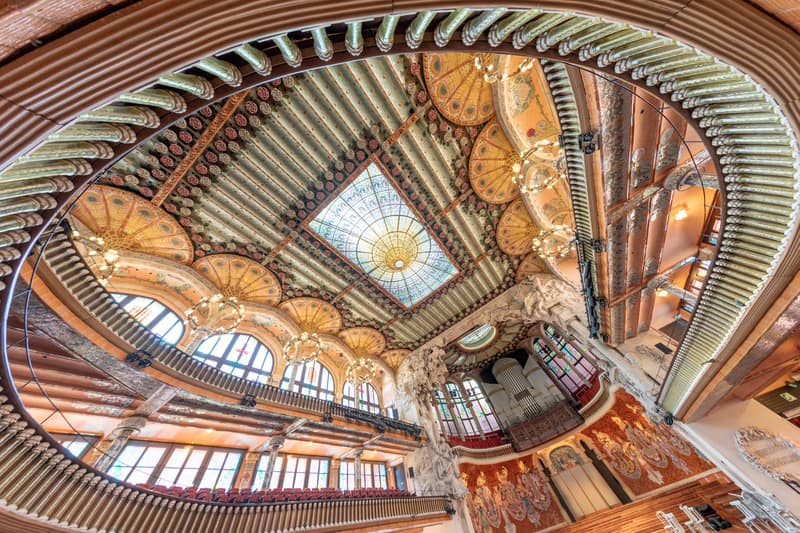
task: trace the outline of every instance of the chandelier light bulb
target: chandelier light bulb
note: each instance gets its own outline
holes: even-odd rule
[[[203,298],[186,311],[184,323],[198,334],[205,338],[212,335],[229,333],[235,330],[245,318],[244,306],[238,303],[237,299],[231,296],[226,297],[219,292],[211,296]]]
[[[120,258],[119,252],[108,245],[103,237],[94,235],[86,237],[81,234],[77,229],[73,229],[70,233],[70,237],[75,243],[79,243],[86,250],[85,254],[88,260],[88,264],[100,284],[105,287],[114,273],[117,264]]]

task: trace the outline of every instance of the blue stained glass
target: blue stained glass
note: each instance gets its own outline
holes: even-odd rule
[[[457,269],[376,164],[372,163],[310,222],[310,228],[363,270],[404,306],[409,307],[423,300],[458,273]]]

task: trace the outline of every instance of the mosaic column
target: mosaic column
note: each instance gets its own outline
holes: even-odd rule
[[[359,448],[354,451],[354,485],[355,489],[361,489],[362,482],[361,467],[361,457],[363,452],[363,448]]]
[[[269,456],[265,476],[265,482],[268,486],[274,469],[277,456],[285,441],[285,436],[281,435],[270,438],[268,446]]]
[[[121,453],[131,436],[140,431],[147,424],[147,419],[143,417],[132,417],[122,421],[98,447],[100,451],[99,457],[95,460],[94,465],[98,470],[105,471],[111,466]]]

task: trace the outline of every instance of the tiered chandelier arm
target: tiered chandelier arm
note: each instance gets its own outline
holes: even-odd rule
[[[533,147],[518,155],[514,154],[508,164],[511,175],[512,182],[519,185],[521,194],[536,193],[552,188],[562,179],[566,179],[566,162],[563,150],[559,149],[559,143],[549,140],[540,140],[535,143]],[[528,177],[532,169],[532,176]]]
[[[322,342],[318,334],[304,331],[301,334],[292,336],[283,346],[283,355],[288,364],[305,364],[317,360],[324,350]]]
[[[244,305],[239,303],[236,297],[230,296],[226,297],[221,292],[209,297],[204,297],[185,312],[186,318],[185,323],[197,334],[205,338],[213,335],[229,333],[236,330],[245,317]]]
[[[81,243],[87,250],[87,256],[93,264],[90,266],[98,281],[102,286],[106,286],[109,280],[115,272],[120,256],[118,251],[108,245],[103,237],[92,235],[85,237],[77,230],[73,229],[71,233],[71,237],[74,242]]]
[[[373,360],[368,357],[353,357],[346,367],[346,381],[349,381],[356,389],[363,384],[371,382],[376,377],[377,368]]]
[[[545,259],[556,259],[564,257],[569,254],[575,237],[574,230],[568,225],[553,225],[550,229],[540,231],[538,235],[532,239],[532,252]]]

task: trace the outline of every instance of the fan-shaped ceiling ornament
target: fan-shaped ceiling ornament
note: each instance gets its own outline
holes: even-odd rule
[[[410,350],[406,349],[395,349],[384,352],[380,357],[385,361],[387,365],[396,372],[400,365],[411,352]]]
[[[302,330],[311,333],[326,333],[335,334],[343,327],[343,321],[340,313],[333,305],[318,298],[306,297],[297,297],[289,300],[280,304],[279,308],[289,315],[292,320],[299,325]]]
[[[512,180],[513,176],[518,173],[521,162],[520,155],[514,150],[498,121],[491,121],[481,132],[476,141],[470,158],[469,173],[472,188],[481,199],[491,204],[500,204],[509,202],[519,197],[520,193],[518,185]]]
[[[526,209],[522,199],[517,199],[508,206],[502,216],[498,224],[497,235],[497,240],[499,248],[504,252],[510,255],[521,255],[531,251],[532,241],[533,237],[539,233],[532,221]]]
[[[495,113],[493,102],[492,85],[484,80],[483,74],[475,66],[475,54],[449,53],[428,53],[424,55],[423,62],[425,80],[434,105],[447,119],[456,124],[466,126],[473,126],[481,124],[493,117]]]
[[[339,333],[339,337],[351,348],[357,357],[376,356],[383,352],[386,346],[386,341],[383,335],[376,329],[369,327],[357,327],[344,330]]]
[[[274,306],[280,302],[281,296],[281,286],[276,276],[264,266],[250,259],[232,254],[217,254],[198,259],[193,265],[195,269],[215,285],[224,297],[233,297],[242,302],[254,302]]]
[[[529,253],[522,260],[517,268],[515,281],[518,283],[533,275],[548,272],[547,268],[544,262],[537,254]]]
[[[181,226],[164,211],[138,196],[129,192],[107,186],[94,185],[80,198],[71,211],[71,215],[96,236],[102,238],[106,246],[115,250],[126,250],[150,254],[190,265],[193,258],[193,248],[189,238]]]

